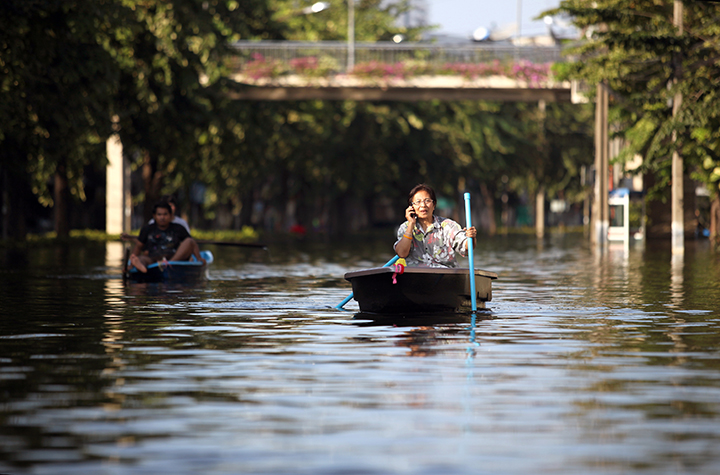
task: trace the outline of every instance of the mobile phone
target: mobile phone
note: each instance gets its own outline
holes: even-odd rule
[[[413,210],[413,213],[412,211],[410,215],[413,219],[417,219],[417,215]]]

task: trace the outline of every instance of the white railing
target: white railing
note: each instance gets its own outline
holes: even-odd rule
[[[560,46],[516,46],[508,44],[491,43],[445,44],[376,42],[378,43],[354,43],[354,64],[374,62],[392,64],[409,61],[421,61],[435,66],[450,63],[463,63],[470,64],[489,63],[494,61],[509,62],[525,61],[537,64],[559,62],[563,60]],[[333,70],[337,72],[346,72],[348,46],[347,42],[299,42],[279,41],[239,41],[233,44],[238,54],[239,65],[261,58],[288,63],[306,58],[310,58],[336,65]]]

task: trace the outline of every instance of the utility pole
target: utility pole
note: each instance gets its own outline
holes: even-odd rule
[[[671,217],[672,218],[671,229],[671,242],[672,254],[679,255],[684,254],[684,165],[683,160],[678,150],[679,146],[678,142],[677,131],[673,131],[672,135],[674,147],[672,157]],[[674,10],[673,23],[677,30],[678,37],[683,35],[683,2],[680,0],[674,0]],[[681,63],[680,52],[676,52],[674,56],[674,85],[677,86],[681,75]],[[677,118],[683,100],[682,93],[677,89],[673,99],[673,119]]]
[[[596,245],[604,247],[607,243],[609,224],[608,194],[609,190],[609,156],[608,123],[609,95],[607,86],[602,83],[597,84],[595,119],[595,177],[594,196],[592,210],[592,219],[593,223],[592,242]]]

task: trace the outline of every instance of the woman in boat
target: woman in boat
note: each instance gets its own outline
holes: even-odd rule
[[[205,263],[205,259],[201,256],[198,244],[182,225],[172,222],[172,207],[166,202],[161,202],[154,205],[153,214],[154,222],[143,227],[130,257],[131,264],[141,272],[147,272],[147,266],[158,261],[179,261],[188,260],[192,255],[199,261]]]
[[[463,228],[456,222],[451,219],[435,216],[434,213],[437,202],[434,190],[426,184],[419,184],[410,191],[408,199],[409,206],[405,210],[406,221],[398,228],[397,237],[394,248],[398,256],[406,259],[407,266],[446,267],[457,267],[457,253],[466,258],[467,252],[467,242],[468,238],[476,239],[477,235],[476,227]]]

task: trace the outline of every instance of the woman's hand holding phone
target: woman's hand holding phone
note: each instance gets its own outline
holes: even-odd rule
[[[414,226],[415,222],[417,219],[417,214],[416,214],[413,206],[409,206],[406,210],[405,216],[406,220],[410,222],[410,224]]]

